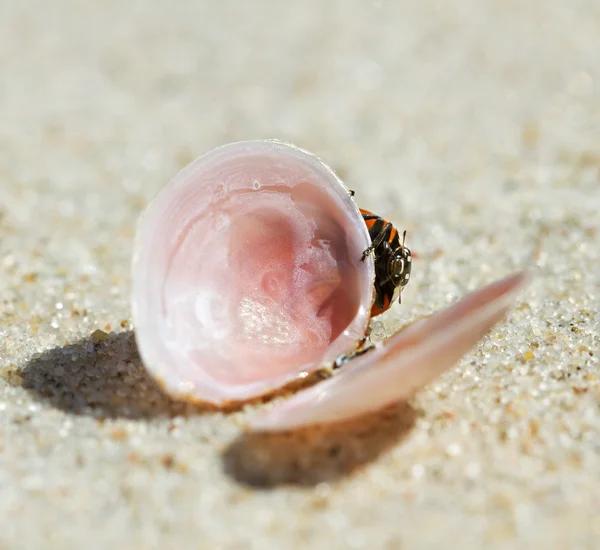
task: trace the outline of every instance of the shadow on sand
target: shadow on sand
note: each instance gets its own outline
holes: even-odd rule
[[[139,356],[133,332],[129,331],[116,334],[90,336],[73,344],[53,349],[31,359],[19,373],[23,386],[35,397],[69,413],[107,418],[145,419],[202,413],[212,409],[175,400],[164,393],[146,371]]]
[[[415,424],[417,413],[408,403],[403,402],[374,413],[353,420],[326,426],[313,427],[278,433],[247,432],[239,436],[226,450],[223,455],[224,470],[239,482],[253,487],[268,488],[283,484],[310,486],[344,477],[361,467],[373,461],[407,436]]]

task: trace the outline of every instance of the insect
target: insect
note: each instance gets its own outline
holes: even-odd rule
[[[392,223],[369,211],[360,208],[361,213],[369,231],[372,243],[363,253],[361,261],[365,260],[369,255],[374,254],[375,260],[375,287],[376,295],[375,302],[372,307],[371,316],[376,316],[387,310],[396,299],[401,303],[401,292],[408,283],[410,279],[412,264],[412,257],[410,249],[405,246],[406,230],[403,234],[402,242],[400,242],[399,233]]]
[[[363,253],[361,261],[365,260],[371,254],[375,254],[375,285],[376,297],[371,312],[371,318],[386,311],[397,298],[401,304],[401,292],[408,283],[410,279],[412,264],[412,255],[410,249],[405,246],[406,232],[404,230],[402,243],[400,243],[398,231],[392,223],[365,209],[359,209],[367,226],[372,244]],[[349,190],[350,197],[355,197],[355,191]]]

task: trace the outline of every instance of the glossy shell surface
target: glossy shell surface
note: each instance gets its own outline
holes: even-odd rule
[[[334,172],[313,155],[294,146],[275,141],[252,141],[228,144],[203,155],[177,175],[148,206],[139,223],[133,266],[133,314],[139,351],[148,370],[170,394],[186,399],[220,405],[269,393],[334,361],[338,355],[353,350],[367,328],[373,296],[374,269],[372,260],[358,261],[371,241],[356,204]]]

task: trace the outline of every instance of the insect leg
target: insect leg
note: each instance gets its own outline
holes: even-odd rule
[[[354,359],[363,355],[376,347],[374,344],[370,343],[366,345],[363,343],[358,349],[348,354],[338,356],[333,365],[333,368],[336,369],[341,367]]]
[[[364,251],[362,256],[361,261],[364,261],[366,257],[373,253],[381,243],[388,239],[390,234],[393,229],[393,225],[389,222],[388,222],[372,241],[371,246]]]

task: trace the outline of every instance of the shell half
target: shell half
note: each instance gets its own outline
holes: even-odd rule
[[[336,357],[355,348],[367,329],[373,297],[374,271],[372,258],[359,262],[371,240],[358,208],[340,179],[315,156],[296,147],[276,141],[251,141],[230,144],[210,151],[180,172],[151,202],[140,219],[133,262],[133,317],[139,351],[148,370],[171,395],[188,400],[222,405],[270,393],[334,361]]]

